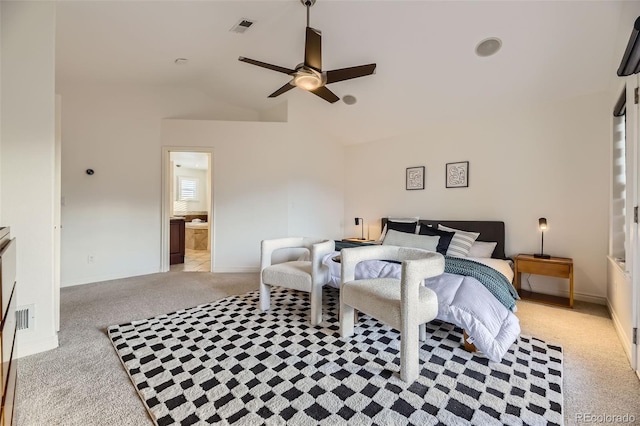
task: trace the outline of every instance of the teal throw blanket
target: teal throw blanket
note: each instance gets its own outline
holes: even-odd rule
[[[473,277],[486,287],[502,304],[510,310],[514,311],[516,304],[516,300],[520,299],[514,287],[506,278],[503,274],[488,266],[471,260],[449,256],[445,256],[445,272],[448,273]]]

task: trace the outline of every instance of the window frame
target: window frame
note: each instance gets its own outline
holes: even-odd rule
[[[200,178],[193,176],[178,176],[177,195],[177,201],[192,201],[196,202],[200,201],[199,193],[200,185]],[[184,184],[193,182],[193,196],[185,196],[185,191]]]

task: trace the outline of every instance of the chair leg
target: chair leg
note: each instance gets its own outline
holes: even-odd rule
[[[419,353],[418,338],[419,331],[416,326],[409,329],[403,325],[403,329],[401,333],[400,366],[400,378],[407,383],[412,383],[419,377]]]
[[[262,311],[266,311],[270,309],[270,294],[271,286],[261,283],[260,286],[260,307]]]
[[[311,311],[311,316],[310,321],[311,325],[319,325],[322,321],[322,286],[312,286],[310,295]]]
[[[341,302],[340,307],[339,317],[340,327],[340,333],[341,337],[348,337],[353,335],[354,329],[354,308]]]
[[[420,324],[419,329],[419,340],[422,342],[426,341],[427,337],[426,328],[426,323],[422,323],[424,324]]]

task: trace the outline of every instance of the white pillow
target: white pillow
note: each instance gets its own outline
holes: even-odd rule
[[[382,243],[384,245],[390,245],[423,249],[435,252],[439,241],[440,236],[435,236],[419,235],[396,231],[397,230],[389,229]]]
[[[447,255],[455,257],[467,257],[473,244],[478,237],[479,233],[470,232],[447,227],[439,224],[437,229],[455,233],[447,250]]]
[[[419,217],[403,217],[397,218],[393,217],[389,217],[388,216],[387,221],[399,222],[408,223],[416,222],[417,224],[415,233],[418,234],[420,226],[419,221]],[[383,242],[381,241],[383,241],[387,231],[387,227],[386,222],[380,235],[380,236],[377,241]]]
[[[497,242],[491,242],[475,241],[472,245],[468,253],[468,257],[481,258],[491,258],[494,251],[497,245]]]

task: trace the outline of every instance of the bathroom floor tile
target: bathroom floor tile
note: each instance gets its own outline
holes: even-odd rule
[[[185,249],[185,262],[181,264],[170,265],[170,271],[198,272],[210,272],[210,259],[211,253],[207,250],[201,250]]]

